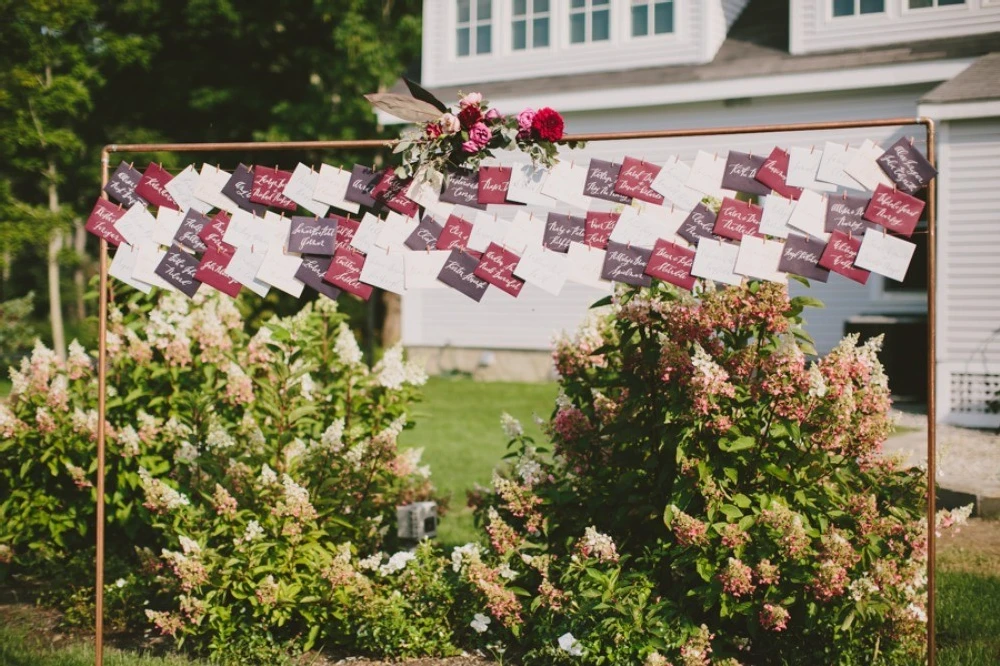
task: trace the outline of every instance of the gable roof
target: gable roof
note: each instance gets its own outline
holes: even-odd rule
[[[957,76],[941,84],[926,94],[919,102],[932,104],[966,102],[1000,99],[1000,52],[995,52],[982,57]]]

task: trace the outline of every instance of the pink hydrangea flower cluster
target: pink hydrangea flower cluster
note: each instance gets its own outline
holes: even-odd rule
[[[509,628],[521,624],[521,606],[515,593],[504,586],[498,569],[492,568],[479,560],[469,563],[466,572],[468,579],[485,598],[487,607],[492,616]]]
[[[790,614],[788,610],[782,606],[768,603],[765,603],[759,615],[760,624],[765,629],[769,631],[779,632],[786,629]]]
[[[707,524],[675,508],[674,512],[674,516],[671,528],[678,544],[686,547],[707,545],[708,540],[707,536],[708,528]]]
[[[718,577],[722,584],[723,591],[737,598],[750,595],[755,591],[756,586],[753,582],[753,569],[737,558],[730,557],[726,566]]]

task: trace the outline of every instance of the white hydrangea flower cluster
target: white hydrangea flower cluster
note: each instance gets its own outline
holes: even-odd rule
[[[321,437],[321,443],[324,448],[336,453],[343,449],[344,444],[343,439],[345,427],[345,418],[338,418],[326,428]]]
[[[501,416],[501,426],[506,436],[510,439],[518,438],[524,435],[524,430],[520,421],[505,411]]]
[[[146,468],[140,467],[139,472],[141,484],[146,497],[145,506],[153,511],[162,510],[170,511],[190,504],[190,500],[184,495],[164,483],[159,479],[153,478]]]
[[[361,363],[363,356],[354,334],[346,323],[341,323],[338,330],[338,334],[334,346],[334,352],[343,362],[349,365],[357,365]]]
[[[407,564],[412,561],[416,560],[416,555],[408,551],[401,551],[392,555],[387,562],[378,568],[379,574],[383,576],[391,575],[399,572],[406,568]]]
[[[398,390],[405,384],[420,386],[427,382],[427,374],[423,367],[417,363],[405,361],[403,357],[403,349],[400,343],[385,351],[382,358],[375,366],[373,370],[380,386],[393,390]]]
[[[481,562],[482,552],[482,547],[477,543],[471,542],[461,546],[453,548],[451,556],[452,566],[453,571],[457,573],[463,573],[466,568],[471,564],[477,563]]]

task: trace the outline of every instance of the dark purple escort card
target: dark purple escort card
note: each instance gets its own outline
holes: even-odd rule
[[[478,204],[507,204],[507,193],[513,170],[509,167],[497,167],[489,166],[480,168],[478,187]]]
[[[486,205],[479,203],[479,171],[461,170],[450,172],[446,175],[444,188],[440,196],[440,201],[485,210]]]
[[[475,271],[479,264],[479,260],[475,256],[458,249],[454,249],[445,262],[437,278],[441,282],[479,303],[489,287],[489,282],[475,275]]]
[[[411,250],[435,250],[437,246],[437,241],[443,230],[443,226],[436,221],[429,215],[425,215],[417,227],[403,243]]]
[[[547,217],[543,238],[543,247],[556,252],[567,253],[571,242],[583,243],[585,238],[586,218],[550,212]]]
[[[661,170],[661,166],[626,156],[623,161],[614,190],[620,194],[658,205],[663,203],[664,197],[649,186]]]
[[[919,221],[924,208],[925,202],[904,192],[892,189],[880,183],[873,194],[871,201],[864,214],[864,219],[883,226],[889,230],[906,237],[910,237]]]
[[[87,231],[96,236],[105,240],[115,248],[125,241],[115,228],[114,223],[124,215],[126,211],[121,206],[116,205],[105,199],[99,197],[87,220],[85,227]]]
[[[713,230],[714,234],[733,240],[740,241],[744,235],[758,236],[763,209],[759,206],[724,196]]]
[[[881,168],[897,186],[901,190],[909,194],[914,194],[927,187],[931,179],[936,175],[937,171],[924,156],[921,152],[914,147],[910,141],[901,138],[876,160]]]
[[[874,225],[864,221],[863,216],[870,202],[869,197],[859,196],[831,196],[827,197],[827,209],[824,228],[825,232],[840,231],[849,235],[863,236],[866,230]]]
[[[442,250],[465,249],[471,236],[473,225],[469,222],[455,215],[450,215],[443,229],[439,235],[437,241],[437,249]]]
[[[606,254],[601,276],[604,279],[639,286],[649,286],[652,278],[644,272],[652,254],[652,250],[610,241],[607,247]]]
[[[670,283],[689,291],[693,289],[697,279],[691,273],[695,256],[695,251],[681,246],[663,239],[658,239],[655,244],[651,256],[645,269],[645,274]]]
[[[333,256],[302,255],[302,262],[296,272],[295,277],[306,285],[332,300],[336,300],[342,291],[322,279],[328,271],[333,260]]]
[[[175,210],[180,210],[179,206],[164,187],[174,178],[158,164],[150,163],[143,173],[135,189],[136,194],[154,206],[165,207]]]
[[[610,212],[588,211],[586,215],[585,222],[584,243],[589,246],[602,249],[606,247],[610,236],[620,216],[620,213]]]
[[[839,231],[833,232],[819,261],[819,265],[863,285],[867,282],[870,272],[866,270],[858,268],[854,264],[861,246],[862,239],[849,236]]]
[[[474,274],[512,296],[517,297],[524,285],[524,281],[514,276],[513,273],[521,258],[513,252],[495,243],[490,243],[475,269]]]
[[[332,256],[336,251],[338,222],[337,218],[322,218],[298,216],[293,216],[290,222],[290,230],[287,250],[290,252],[307,254]]]
[[[789,167],[789,154],[780,148],[775,147],[759,169],[755,177],[760,182],[787,199],[798,200],[802,193],[802,189],[787,185],[786,181]]]
[[[754,155],[737,151],[729,151],[721,185],[723,188],[751,194],[765,195],[771,192],[770,188],[755,177],[768,159],[764,155]]]
[[[355,164],[352,170],[350,182],[344,197],[348,201],[353,202],[369,208],[376,206],[376,200],[372,195],[372,191],[380,181],[382,176],[381,172],[375,171],[363,165]]]
[[[253,169],[241,163],[234,171],[230,178],[222,189],[222,194],[238,205],[243,210],[261,215],[266,211],[266,206],[253,203],[251,199],[254,178]]]
[[[680,237],[689,242],[696,245],[699,239],[704,237],[708,238],[713,237],[713,232],[716,220],[716,214],[703,203],[698,203],[680,226],[677,233]]]
[[[110,177],[103,190],[115,201],[128,208],[135,204],[145,205],[149,203],[136,193],[136,188],[141,178],[141,173],[123,160]]]
[[[234,298],[238,296],[242,287],[241,283],[231,277],[225,272],[232,258],[232,254],[222,253],[210,246],[205,252],[202,257],[195,274],[195,279],[216,289]]]
[[[297,206],[293,201],[284,196],[283,191],[291,178],[291,172],[257,165],[254,169],[253,181],[250,199],[250,202],[280,208],[284,210],[295,211]]]
[[[367,301],[373,292],[373,286],[360,282],[360,277],[365,261],[365,255],[353,249],[338,249],[331,262],[326,274],[323,279],[327,282],[341,289],[357,296]]]
[[[417,203],[410,199],[406,195],[412,181],[408,179],[400,179],[396,177],[393,169],[389,168],[382,173],[381,178],[371,192],[372,197],[379,203],[383,204],[390,209],[407,217],[414,217],[419,214],[419,208]]]
[[[175,234],[174,239],[175,242],[200,254],[206,250],[208,246],[199,236],[205,226],[209,224],[210,218],[206,215],[193,209],[188,209],[181,224]]]
[[[210,219],[208,223],[198,234],[199,238],[205,243],[208,248],[224,255],[231,256],[235,251],[235,247],[230,244],[223,241],[224,236],[231,219],[229,214],[224,211],[219,211]]]
[[[615,191],[615,187],[618,181],[622,165],[614,162],[597,159],[592,159],[589,166],[583,194],[595,198],[620,203],[631,204],[632,197],[621,194]]]
[[[829,278],[829,270],[820,266],[819,262],[825,248],[825,243],[809,237],[791,233],[788,237],[783,249],[778,267],[779,271],[826,283]]]
[[[155,273],[187,296],[192,299],[202,284],[195,278],[200,262],[195,256],[186,252],[174,243],[168,250],[161,261],[155,269]]]

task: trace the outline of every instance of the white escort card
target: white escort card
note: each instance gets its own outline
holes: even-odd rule
[[[161,245],[170,246],[185,218],[185,213],[164,207],[160,207],[157,211],[155,222],[151,236],[152,240]]]
[[[823,156],[823,151],[815,149],[815,147],[795,147],[789,149],[789,163],[786,184],[793,187],[808,188],[821,191],[832,192],[836,191],[837,187],[829,183],[820,182],[816,178],[819,166]]]
[[[212,207],[232,213],[239,209],[238,205],[222,193],[222,189],[226,186],[231,177],[230,173],[215,166],[203,164],[194,192],[194,196],[201,201]]]
[[[300,254],[287,252],[287,240],[289,236],[291,221],[283,216],[276,220],[265,220],[264,222],[270,229],[271,237],[267,247],[265,256],[256,275],[256,280],[270,285],[295,297],[300,297],[305,284],[295,276],[303,262]]]
[[[519,210],[512,220],[502,244],[521,256],[528,247],[539,247],[543,246],[546,223],[545,219]]]
[[[686,186],[707,195],[716,196],[720,189],[725,170],[726,156],[710,153],[703,151],[698,151],[694,162],[691,167],[690,172],[685,182]]]
[[[434,250],[432,251],[414,251],[403,254],[404,260],[404,285],[406,290],[427,289],[447,289],[446,285],[437,279],[451,252]]]
[[[269,284],[257,278],[257,274],[261,267],[268,253],[268,248],[266,244],[258,245],[249,245],[237,247],[225,270],[226,274],[258,295],[262,297],[266,296],[270,290]]]
[[[743,277],[735,272],[735,266],[739,251],[739,245],[708,238],[699,239],[691,273],[693,275],[736,286],[742,284]]]
[[[787,222],[788,226],[801,230],[813,237],[825,241],[829,239],[829,235],[825,230],[825,223],[827,204],[826,196],[806,188],[800,197]]]
[[[550,207],[556,202],[553,198],[542,193],[542,189],[549,174],[548,170],[542,166],[538,166],[528,163],[511,164],[512,171],[510,182],[508,186],[507,197],[508,201],[513,201],[531,205]]]
[[[568,267],[567,262],[567,254],[548,250],[542,247],[530,247],[522,256],[520,261],[514,271],[514,275],[529,283],[534,285],[553,295],[558,296],[562,289],[567,278]]]
[[[656,207],[640,210],[634,207],[626,207],[619,218],[612,231],[609,240],[628,245],[634,245],[648,249],[652,249],[658,238],[673,240],[678,229],[688,215],[685,211],[676,209],[671,213],[670,209]]]
[[[689,212],[700,202],[704,195],[696,189],[689,187],[686,183],[691,173],[691,168],[675,156],[671,156],[651,183],[650,187],[664,196],[666,200],[672,204]]]
[[[322,217],[326,215],[329,209],[329,205],[314,198],[314,194],[319,180],[319,174],[311,167],[299,163],[295,168],[283,191],[283,195],[314,215]]]
[[[577,165],[573,162],[562,161],[556,164],[550,171],[541,188],[541,193],[548,196],[557,201],[585,211],[589,208],[590,198],[583,194],[589,168],[585,165]]]
[[[741,241],[735,267],[735,272],[748,277],[782,283],[787,283],[787,274],[777,270],[784,246],[783,242],[768,240],[747,235]]]
[[[481,253],[486,251],[491,242],[499,245],[503,245],[511,225],[510,221],[499,217],[495,214],[477,213],[474,217],[472,230],[467,245],[468,249]]]
[[[606,258],[606,251],[573,241],[570,244],[566,258],[567,264],[567,272],[566,277],[570,281],[609,293],[613,292],[613,283],[600,278]]]
[[[763,197],[763,212],[758,232],[771,236],[782,238],[787,238],[790,230],[788,221],[796,206],[796,201],[783,197],[777,193]]]
[[[156,268],[167,254],[167,250],[152,242],[148,241],[136,247],[136,258],[132,276],[136,280],[171,291],[177,291],[176,288],[156,273]]]
[[[855,262],[855,266],[874,272],[900,282],[904,280],[916,246],[912,243],[888,234],[873,231],[865,234]]]
[[[854,153],[853,157],[845,168],[845,173],[857,181],[866,189],[874,191],[880,183],[892,188],[893,183],[881,168],[877,161],[885,151],[872,141],[866,139]]]
[[[133,275],[138,257],[138,249],[126,243],[121,243],[116,250],[108,271],[108,274],[126,284],[146,294],[150,293],[152,289],[152,285],[134,278]]]
[[[845,173],[845,168],[853,158],[856,151],[845,144],[827,141],[824,146],[823,155],[816,174],[816,180],[852,189],[863,190],[864,186]]]
[[[389,211],[381,226],[374,246],[381,249],[404,249],[406,240],[419,225],[415,218],[407,217],[394,211]]]
[[[124,238],[126,242],[134,247],[144,243],[151,242],[156,223],[155,218],[151,215],[143,204],[135,204],[127,210],[123,216],[116,221],[114,226],[120,235]]]
[[[327,164],[322,164],[320,170],[312,196],[315,200],[346,212],[355,213],[360,212],[360,204],[344,199],[350,184],[352,172],[339,167],[334,167]]]
[[[360,281],[384,290],[401,295],[406,291],[405,280],[405,254],[400,252],[376,250],[366,257],[360,276]]]
[[[165,184],[165,188],[181,210],[186,212],[189,208],[205,214],[211,210],[211,205],[203,201],[195,196],[195,191],[200,180],[200,176],[193,165],[189,165]]]
[[[350,243],[351,246],[364,254],[369,254],[374,249],[376,240],[381,230],[382,220],[374,215],[366,212],[361,221],[357,230],[353,236]]]

